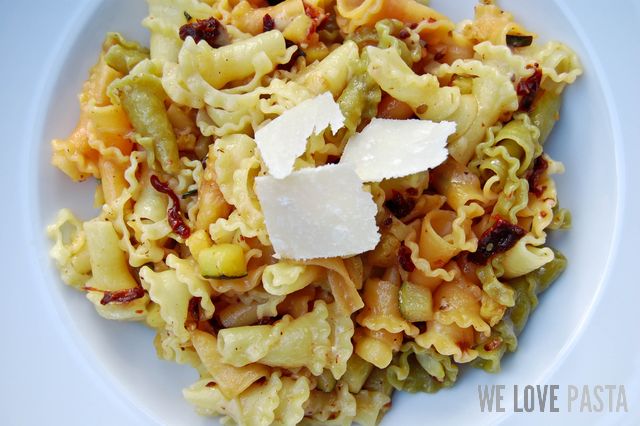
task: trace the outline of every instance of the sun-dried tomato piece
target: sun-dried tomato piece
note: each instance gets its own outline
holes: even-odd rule
[[[400,246],[398,250],[398,261],[400,265],[405,271],[409,272],[413,272],[416,268],[414,263],[411,258],[411,251],[403,242]]]
[[[527,174],[527,180],[529,184],[529,191],[538,197],[540,197],[546,188],[543,187],[540,181],[544,173],[548,167],[548,163],[546,159],[541,155],[535,159],[533,167]]]
[[[393,214],[398,218],[402,218],[408,215],[412,211],[415,206],[416,202],[414,198],[406,197],[401,193],[393,189],[392,193],[392,197],[388,200],[385,201],[384,206]]]
[[[535,99],[537,93],[540,87],[542,76],[542,72],[537,63],[533,65],[528,65],[527,68],[533,68],[534,72],[532,75],[519,81],[516,86],[517,95],[520,96],[519,110],[524,111],[529,111]]]
[[[150,180],[151,184],[156,191],[164,193],[168,195],[172,201],[172,205],[168,209],[168,222],[174,232],[186,240],[190,235],[190,229],[182,217],[180,210],[180,201],[172,189],[165,183],[161,181],[156,175],[151,175]]]
[[[470,253],[467,258],[472,262],[476,264],[482,265],[486,264],[490,257],[496,254],[504,252],[514,246],[519,239],[523,237],[526,233],[524,229],[501,218],[497,218],[494,224],[486,231],[482,235],[478,243],[478,247],[476,252]]]
[[[267,32],[273,30],[275,27],[275,22],[273,18],[269,14],[265,14],[263,17],[263,32]]]
[[[101,300],[100,301],[101,305],[106,305],[110,303],[127,303],[132,301],[143,297],[145,293],[144,289],[140,285],[133,288],[114,291],[105,291]]]
[[[193,297],[189,300],[187,312],[187,315],[184,326],[185,326],[185,329],[192,331],[196,329],[200,320],[200,307],[201,297]]]
[[[197,43],[204,39],[211,47],[216,48],[230,44],[230,39],[225,26],[215,18],[212,17],[207,19],[192,21],[180,27],[179,32],[179,37],[184,41],[187,37],[191,37]]]

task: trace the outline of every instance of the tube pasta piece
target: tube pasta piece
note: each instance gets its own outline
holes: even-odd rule
[[[463,27],[463,34],[467,37],[477,42],[488,41],[495,45],[506,45],[506,34],[530,35],[534,35],[528,32],[521,26],[515,23],[513,15],[502,10],[494,4],[489,3],[487,4],[478,4],[475,8],[475,19]]]
[[[352,41],[345,41],[342,45],[338,47],[322,60],[311,65],[296,77],[295,82],[304,87],[308,88],[313,94],[318,94],[330,91],[334,97],[339,96],[350,80],[356,70],[359,57],[357,45]]]
[[[217,349],[217,340],[215,336],[195,329],[191,334],[191,340],[200,358],[204,364],[211,377],[224,396],[229,399],[235,398],[260,378],[269,376],[269,371],[268,367],[258,364],[251,364],[241,367],[234,367],[223,363]]]
[[[436,321],[427,321],[427,331],[415,338],[415,342],[420,346],[424,348],[430,348],[432,345],[436,351],[443,355],[451,355],[456,362],[461,363],[466,363],[471,361],[477,357],[477,351],[473,347],[475,343],[475,338],[473,328],[462,328],[454,324],[446,325]]]
[[[394,359],[393,363],[386,371],[387,378],[394,388],[411,392],[421,391],[430,393],[435,392],[444,387],[449,387],[453,385],[457,378],[458,372],[458,367],[452,360],[450,356],[442,355],[437,352],[432,348],[423,348],[411,342],[404,345],[398,354]]]
[[[215,168],[216,149],[214,144],[209,146],[208,156],[212,161],[207,162],[203,177],[198,188],[198,211],[195,223],[195,229],[207,230],[210,225],[220,218],[227,218],[231,212],[232,208],[225,199],[220,189]]]
[[[262,279],[265,290],[271,294],[276,295],[286,295],[304,288],[322,276],[322,268],[317,267],[300,265],[289,261],[281,261],[275,264],[266,266]]]
[[[329,312],[326,305],[322,302],[316,302],[313,311],[296,319],[286,316],[272,326],[252,326],[222,329],[218,335],[218,349],[224,362],[237,367],[241,367],[253,362],[259,362],[263,364],[273,366],[306,367],[317,376],[328,363],[327,357],[330,352],[329,339],[331,332],[331,327],[328,320]]]
[[[441,87],[437,78],[433,74],[416,75],[402,59],[394,48],[382,49],[370,46],[365,49],[369,59],[368,72],[383,90],[398,100],[406,103],[413,108],[414,112],[423,111],[417,116],[438,122],[450,118],[460,104],[460,93],[458,88],[452,87]]]
[[[379,330],[383,329],[389,332],[394,333],[403,332],[411,337],[418,334],[419,330],[409,322],[405,320],[400,313],[399,298],[400,284],[393,283],[389,281],[385,281],[370,279],[365,282],[364,289],[363,299],[365,306],[363,310],[357,315],[357,322],[362,325],[373,330]]]
[[[274,21],[275,29],[284,33],[297,17],[305,17],[309,19],[307,28],[307,32],[311,27],[311,20],[305,13],[304,3],[300,0],[286,0],[272,6],[255,8],[246,0],[238,3],[233,9],[231,13],[231,23],[241,31],[255,35],[262,33],[264,28],[263,20],[265,15],[269,15]],[[291,41],[300,42],[304,40],[304,38]]]
[[[108,291],[117,291],[137,287],[138,285],[129,272],[128,265],[125,253],[120,249],[118,237],[112,224],[107,221],[94,220],[83,224],[84,231],[91,261],[92,278],[87,282],[87,286],[96,289]]]
[[[300,421],[304,413],[301,406],[303,396],[306,400],[309,395],[309,381],[305,376],[297,379],[281,378],[280,373],[273,373],[265,383],[255,383],[235,398],[228,400],[216,386],[209,386],[210,381],[206,379],[201,380],[183,391],[185,398],[194,404],[203,414],[210,415],[218,414],[227,416],[236,423],[259,426],[294,424]]]
[[[380,392],[364,390],[356,394],[356,407],[357,405],[356,416],[353,418],[355,423],[365,426],[376,426],[391,402],[391,398],[383,393]]]
[[[355,347],[355,353],[366,361],[381,369],[386,368],[390,363],[393,357],[393,354],[399,350],[402,343],[403,337],[402,332],[394,333],[388,331],[384,329],[374,330],[364,327],[357,329],[354,335]]]
[[[322,267],[328,270],[327,276],[331,290],[337,305],[342,311],[350,315],[363,307],[364,303],[360,295],[357,290],[361,289],[363,284],[361,280],[354,281],[343,259],[339,258],[331,258],[327,259],[315,259],[304,261],[306,265],[313,265]]]
[[[433,298],[435,309],[434,319],[443,324],[455,324],[462,328],[473,327],[477,332],[481,332],[488,336],[490,333],[490,327],[481,316],[481,302],[483,294],[481,288],[475,285],[468,283],[460,279],[454,281],[441,284],[434,293]]]
[[[360,358],[357,354],[353,354],[347,364],[347,368],[345,374],[342,378],[342,381],[348,385],[350,392],[356,394],[360,392],[370,374],[374,367],[372,364]]]
[[[503,254],[501,264],[504,270],[503,277],[508,279],[524,275],[537,269],[549,262],[553,260],[554,255],[552,250],[547,247],[539,247],[542,241],[529,234],[519,240],[511,249]]]
[[[439,193],[444,194],[450,207],[456,210],[461,207],[472,201],[484,202],[484,198],[479,179],[476,175],[472,174],[466,167],[450,157],[446,162],[434,169],[430,176],[430,183]]]
[[[556,122],[559,118],[560,107],[561,103],[561,97],[551,91],[545,91],[535,102],[530,113],[531,120],[535,126],[539,129],[540,134],[539,139],[539,144],[544,145]]]
[[[453,23],[444,16],[433,9],[418,2],[407,0],[337,0],[338,23],[343,30],[350,33],[361,26],[373,25],[377,22],[386,18],[397,19],[408,24],[415,23],[425,20],[438,21],[442,21],[446,23],[448,27],[445,32],[453,29]]]
[[[144,318],[145,307],[149,299],[144,295],[123,303],[104,303],[106,295],[110,292],[121,292],[138,288],[138,284],[130,274],[125,254],[120,248],[118,237],[111,223],[106,221],[94,220],[83,224],[90,260],[92,277],[86,282],[85,287],[88,291],[87,297],[95,306],[98,313],[108,319],[131,320],[140,320]]]
[[[200,42],[196,45],[191,39],[186,39],[179,58],[180,61],[188,61],[187,55],[192,55],[198,60],[197,68],[203,79],[215,89],[220,89],[230,82],[237,81],[253,75],[257,71],[254,60],[256,56],[266,57],[272,63],[272,67],[284,61],[287,51],[284,38],[279,31],[269,31],[245,40],[215,49],[205,43]]]
[[[469,206],[464,206],[459,209],[458,214],[445,210],[433,210],[426,215],[422,223],[420,241],[420,255],[426,259],[435,267],[442,267],[452,258],[463,250],[475,251],[477,240],[471,229],[471,220],[483,214],[484,210],[476,203]]]
[[[349,392],[348,387],[345,383],[338,382],[332,392],[323,392],[316,390],[312,390],[305,409],[306,413],[305,424],[319,424],[332,426],[345,425],[350,425],[354,420],[357,410],[357,403],[355,397]]]

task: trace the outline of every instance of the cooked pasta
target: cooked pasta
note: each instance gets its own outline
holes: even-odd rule
[[[199,414],[222,417],[239,425],[350,424],[376,425],[390,407],[393,390],[430,393],[454,384],[464,363],[497,373],[503,354],[517,350],[517,338],[538,302],[538,295],[557,278],[567,263],[562,254],[546,245],[549,230],[569,228],[570,212],[560,208],[553,174],[563,172],[563,166],[542,150],[559,116],[562,91],[583,72],[572,49],[559,42],[537,43],[536,36],[490,0],[477,4],[474,19],[457,24],[424,2],[415,0],[320,0],[306,1],[148,0],[150,14],[142,23],[150,32],[150,50],[113,32],[107,36],[80,95],[80,121],[68,139],[54,139],[52,163],[76,182],[95,177],[98,215],[84,222],[64,208],[47,230],[54,243],[51,252],[64,282],[85,293],[103,318],[142,321],[158,333],[154,342],[159,358],[192,365],[201,378],[182,392]],[[381,119],[447,121],[456,124],[446,142],[447,159],[435,168],[380,181],[362,182],[362,190],[374,206],[379,241],[373,250],[340,256],[288,258],[278,255],[279,236],[274,236],[259,188],[270,170],[261,152],[258,130],[285,116],[285,112],[327,93],[341,110],[343,128],[313,128],[304,153],[293,161],[294,173],[349,166],[338,164],[346,145],[372,121]],[[339,230],[345,239],[355,238],[348,228]],[[292,203],[283,192],[283,204]]]

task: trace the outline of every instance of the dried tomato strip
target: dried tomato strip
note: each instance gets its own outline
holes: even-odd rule
[[[180,203],[179,199],[171,188],[165,183],[161,181],[156,175],[151,175],[150,180],[151,184],[156,191],[164,193],[168,195],[172,201],[172,205],[168,209],[168,222],[175,233],[185,239],[189,237],[191,232],[189,227],[183,220],[180,210]]]
[[[533,169],[527,173],[527,180],[529,184],[529,191],[538,197],[541,196],[545,189],[542,185],[540,181],[544,173],[548,168],[548,163],[546,159],[541,155],[536,158],[534,162]]]
[[[485,265],[490,257],[496,254],[504,252],[508,250],[515,245],[518,240],[523,237],[526,233],[524,229],[501,218],[497,218],[493,226],[483,233],[479,241],[477,251],[469,254],[467,258],[472,262],[479,265]]]
[[[201,297],[193,297],[189,300],[187,312],[187,316],[185,322],[185,329],[192,331],[196,329],[200,320],[200,307]]]
[[[400,246],[398,250],[398,261],[400,265],[405,271],[409,272],[413,272],[416,268],[414,263],[411,258],[411,251],[403,242]]]
[[[393,214],[398,218],[402,218],[408,215],[414,208],[416,203],[415,199],[409,197],[405,198],[403,194],[393,189],[392,193],[392,197],[388,200],[385,201],[384,206]]]
[[[519,110],[524,111],[528,111],[531,109],[537,93],[540,87],[542,76],[542,72],[537,63],[533,65],[529,65],[526,67],[534,69],[534,73],[530,76],[519,81],[516,87],[517,95],[521,97],[519,104]]]
[[[106,305],[110,303],[127,303],[132,301],[144,297],[145,291],[141,286],[137,286],[132,288],[114,291],[105,291],[103,296],[100,301],[101,305]]]
[[[216,48],[230,44],[230,39],[227,31],[224,25],[215,18],[212,17],[207,19],[192,21],[181,26],[179,30],[179,37],[183,40],[190,36],[197,43],[204,39],[211,47]]]
[[[267,32],[273,30],[275,27],[275,22],[273,18],[269,14],[265,14],[263,17],[263,32]]]

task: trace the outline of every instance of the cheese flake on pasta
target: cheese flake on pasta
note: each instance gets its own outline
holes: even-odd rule
[[[281,179],[289,175],[293,169],[295,159],[305,152],[308,137],[321,131],[330,126],[334,134],[343,127],[345,118],[330,92],[325,93],[304,101],[284,113],[256,131],[255,140],[269,172],[273,177]]]
[[[256,178],[255,189],[261,204],[268,233],[276,253],[280,258],[299,259],[308,259],[355,255],[374,248],[380,239],[375,221],[377,208],[370,193],[364,190],[360,179],[351,167],[343,165],[327,165],[320,167],[303,169],[292,173],[284,179],[277,179],[271,176],[261,176]]]
[[[456,128],[456,122],[443,121],[438,123],[425,120],[400,120],[375,118],[362,131],[351,138],[345,148],[340,163],[350,166],[354,169],[363,182],[378,182],[384,179],[402,177],[434,168],[446,160],[448,153],[446,146],[448,136],[454,133]]]

